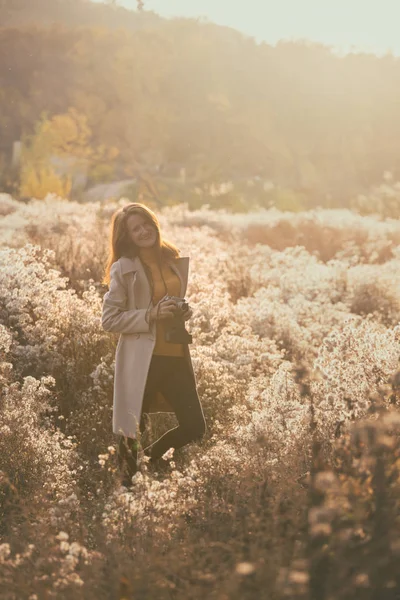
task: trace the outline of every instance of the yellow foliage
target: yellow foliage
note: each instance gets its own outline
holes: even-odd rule
[[[92,146],[91,141],[92,133],[85,115],[77,111],[74,107],[70,107],[66,113],[53,115],[49,120],[44,114],[36,125],[34,134],[25,138],[21,159],[21,175],[20,194],[27,196],[34,196],[38,198],[44,198],[48,192],[52,192],[64,197],[70,193],[72,185],[72,178],[77,169],[89,169],[92,175],[98,175],[101,179],[112,179],[113,167],[112,162],[119,154],[118,148],[114,146],[109,147],[104,145]],[[56,160],[60,166],[57,172],[52,164]],[[65,173],[68,168],[70,176]]]
[[[67,197],[71,191],[71,179],[69,176],[65,177],[58,176],[51,167],[43,167],[37,170],[31,165],[29,165],[22,169],[21,175],[20,194],[22,196],[33,197],[39,199],[44,199],[48,193],[54,193],[61,197]]]
[[[87,124],[87,117],[79,112],[74,108],[69,108],[67,113],[54,115],[51,119],[46,119],[44,115],[41,120],[36,124],[34,135],[29,136],[24,144],[23,159],[26,163],[35,164],[36,168],[40,164],[46,164],[51,155],[60,156],[73,156],[79,159],[90,159],[93,153],[90,143],[91,135],[91,131]]]
[[[92,132],[87,123],[87,117],[71,107],[67,113],[54,115],[51,119],[43,122],[41,130],[41,135],[48,136],[51,141],[51,146],[54,153],[58,155],[72,155],[79,158],[88,158],[92,155],[92,150],[89,144]]]

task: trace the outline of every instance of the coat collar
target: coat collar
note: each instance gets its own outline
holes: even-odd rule
[[[141,259],[137,256],[133,258],[122,256],[119,260],[121,267],[121,271],[123,275],[127,273],[132,271],[136,271],[143,268],[142,267]],[[168,260],[166,264],[173,265],[185,265],[189,263],[189,257],[179,257],[172,260]]]
[[[181,281],[181,297],[185,297],[188,283],[189,261],[189,257],[180,257],[171,260],[167,260],[167,263],[179,277]],[[144,276],[144,271],[142,263],[139,257],[137,256],[133,258],[123,256],[118,259],[121,266],[121,273],[124,275],[130,272],[140,271]]]

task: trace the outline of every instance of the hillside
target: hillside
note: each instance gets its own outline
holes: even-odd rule
[[[93,3],[87,0],[0,0],[0,7],[1,27],[17,27],[31,25],[47,26],[56,23],[61,23],[69,27],[82,26],[88,26],[92,27],[99,26],[106,27],[110,29],[121,27],[132,30],[161,23],[162,19],[152,12],[144,11],[140,13],[117,6]]]
[[[9,163],[13,144],[40,130],[61,127],[56,136],[68,135],[68,129],[79,129],[79,122],[85,131],[85,155],[92,156],[88,169],[89,185],[136,177],[138,169],[176,176],[184,168],[192,188],[183,190],[185,195],[214,182],[243,182],[251,178],[261,180],[261,192],[255,202],[268,207],[263,185],[279,185],[284,207],[348,206],[350,199],[380,183],[385,172],[390,172],[395,180],[400,179],[400,58],[351,53],[341,59],[321,44],[301,43],[260,44],[232,29],[186,19],[163,20],[152,13],[131,11],[81,0],[36,0],[2,0],[0,38],[0,188],[19,194],[19,175],[10,173]],[[240,190],[233,202],[241,206],[244,195]],[[49,152],[56,155],[65,146],[64,141]],[[76,148],[67,143],[69,152],[75,155]],[[40,156],[30,168],[36,170]],[[35,147],[44,147],[41,139]]]

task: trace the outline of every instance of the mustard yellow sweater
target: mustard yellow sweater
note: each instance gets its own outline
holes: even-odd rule
[[[180,296],[180,279],[170,267],[162,263],[161,271],[157,259],[156,248],[140,248],[139,254],[141,259],[150,269],[153,281],[153,295],[152,299],[154,306],[167,294],[173,296]],[[170,343],[165,341],[165,320],[156,320],[156,343],[152,354],[175,356],[184,356],[183,344]],[[164,286],[163,278],[165,282]]]

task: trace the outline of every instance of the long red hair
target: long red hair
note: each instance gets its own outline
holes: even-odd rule
[[[172,243],[162,238],[159,221],[157,217],[153,211],[145,205],[141,203],[130,203],[119,209],[113,214],[111,219],[108,256],[102,283],[106,285],[110,284],[110,271],[112,264],[122,256],[133,258],[139,254],[139,249],[133,242],[128,234],[127,225],[127,219],[134,214],[140,214],[151,224],[157,229],[157,239],[155,243],[158,250],[160,259],[173,259],[179,257],[179,249]]]

